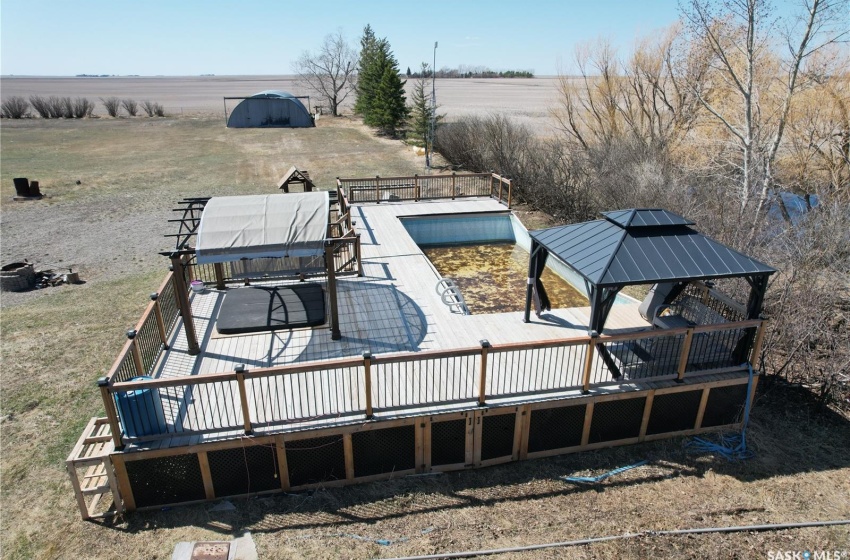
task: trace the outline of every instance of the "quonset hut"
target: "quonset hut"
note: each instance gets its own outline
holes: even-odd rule
[[[227,119],[227,127],[232,128],[265,127],[311,127],[315,126],[314,120],[299,98],[287,92],[272,90],[267,90],[246,98],[226,98],[224,99],[242,99]]]

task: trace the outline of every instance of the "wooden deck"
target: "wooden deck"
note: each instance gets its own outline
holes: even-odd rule
[[[190,356],[182,324],[173,333],[167,350],[152,375],[163,380],[233,372],[240,363],[249,370],[360,357],[370,352],[379,364],[383,359],[433,351],[479,347],[481,339],[495,345],[586,337],[589,308],[555,309],[525,324],[521,312],[496,314],[464,315],[443,304],[434,288],[440,276],[404,228],[398,216],[505,211],[504,206],[489,198],[458,201],[376,204],[353,207],[353,218],[362,240],[363,276],[337,279],[342,340],[332,341],[329,326],[243,335],[219,335],[214,325],[225,291],[211,289],[192,296],[193,315],[202,351],[198,356]],[[349,368],[331,368],[319,375],[310,372],[245,381],[251,415],[257,424],[286,422],[285,429],[313,427],[331,422],[362,421],[366,390],[361,376]],[[473,406],[479,391],[477,374],[481,359],[471,355],[461,365],[438,360],[388,365],[376,369],[372,390],[379,413],[382,417],[451,411]],[[226,426],[240,426],[240,411],[231,404],[238,391],[235,381],[180,390],[176,387],[171,398],[163,399],[166,418],[193,432],[216,432],[192,436],[192,440],[238,436],[239,430],[221,430]],[[496,361],[503,374],[487,378],[487,393],[529,394],[567,385],[580,385],[585,355],[583,348],[554,357],[560,362],[557,374],[527,364]],[[649,328],[634,305],[615,304],[605,331],[619,333]],[[178,435],[156,445],[182,444],[188,436]],[[610,374],[600,366],[597,382],[610,381]],[[424,406],[437,400],[445,403],[438,406]],[[564,383],[564,376],[574,377],[572,383]]]

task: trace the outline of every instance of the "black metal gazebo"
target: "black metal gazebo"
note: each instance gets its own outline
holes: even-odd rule
[[[727,278],[745,278],[751,289],[746,308],[746,319],[755,319],[760,315],[769,277],[776,270],[692,229],[694,222],[663,209],[628,209],[601,213],[604,219],[532,231],[527,293],[524,320],[529,323],[533,296],[537,293],[545,301],[545,292],[539,279],[550,254],[576,271],[584,279],[591,306],[589,330],[592,334],[601,333],[617,294],[625,286],[646,284],[671,283],[675,286],[667,297],[667,304],[691,281]]]

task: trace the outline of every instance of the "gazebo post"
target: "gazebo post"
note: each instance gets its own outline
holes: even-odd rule
[[[529,260],[526,294],[526,299],[524,315],[524,323],[530,323],[530,312],[532,303],[533,289],[535,278],[536,263],[540,246],[536,240],[532,239],[531,242],[531,254]]]
[[[173,269],[173,277],[175,285],[175,293],[177,297],[177,301],[184,324],[188,347],[188,353],[191,355],[199,355],[200,349],[192,315],[191,304],[189,300],[188,287],[185,281],[185,268],[182,256],[176,253],[172,253],[170,257]]]
[[[341,334],[339,326],[338,306],[337,297],[337,287],[335,274],[334,255],[334,244],[328,243],[325,248],[325,255],[331,313],[331,336],[332,340],[337,340],[341,339]]]

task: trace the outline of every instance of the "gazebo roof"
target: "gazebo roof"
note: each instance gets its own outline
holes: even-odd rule
[[[327,191],[283,194],[213,197],[204,206],[198,229],[196,253],[198,263],[209,263],[233,261],[245,258],[310,256],[323,254],[327,230],[329,207],[329,199]]]
[[[776,270],[691,229],[694,223],[674,213],[661,209],[629,209],[603,213],[604,219],[529,232],[531,237],[555,256],[567,264],[593,285],[607,287],[664,282],[677,282],[701,279],[773,274]]]

